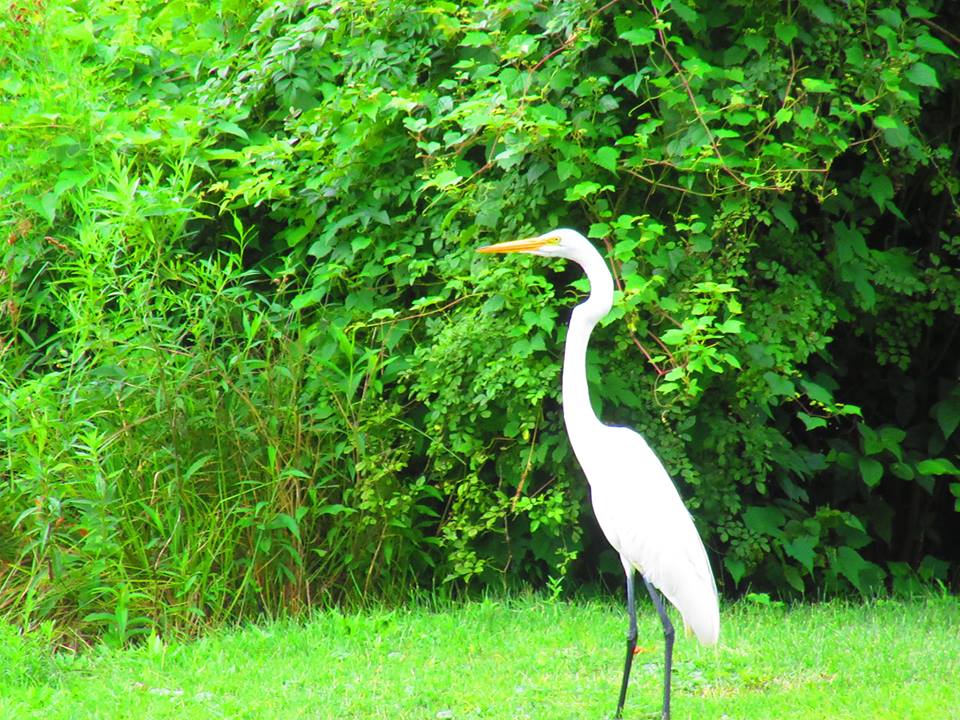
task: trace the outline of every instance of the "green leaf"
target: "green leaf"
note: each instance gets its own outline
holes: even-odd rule
[[[679,328],[671,328],[663,333],[661,336],[661,340],[668,345],[680,345],[685,343],[688,337],[687,332]]]
[[[730,318],[715,326],[715,328],[718,332],[726,334],[740,334],[744,325],[743,321],[734,318]]]
[[[322,506],[316,510],[316,514],[321,515],[329,514],[334,515],[344,514],[347,515],[355,513],[355,509],[339,503],[335,503]]]
[[[235,136],[244,139],[248,139],[249,137],[246,131],[241,127],[235,123],[225,120],[221,120],[214,125],[214,129],[218,132]]]
[[[785,516],[778,508],[771,506],[749,506],[742,516],[746,527],[758,534],[778,538],[783,538],[782,526],[785,522]]]
[[[577,184],[573,188],[569,188],[565,194],[565,200],[570,201],[576,201],[602,191],[610,191],[614,190],[613,186],[607,185],[601,185],[598,183],[590,181],[586,181]]]
[[[836,85],[833,83],[827,80],[815,78],[803,78],[801,82],[807,91],[813,93],[830,93],[836,91]]]
[[[865,484],[869,487],[876,487],[882,478],[883,474],[883,465],[875,459],[868,457],[861,457],[858,462],[860,473]]]
[[[619,151],[612,147],[606,146],[597,150],[594,159],[595,162],[602,167],[612,172],[616,171],[619,158]]]
[[[917,85],[924,87],[934,87],[939,88],[940,86],[935,69],[923,62],[917,62],[909,68],[905,73],[905,77]]]
[[[944,43],[939,39],[929,34],[925,33],[916,38],[916,46],[920,49],[932,54],[939,54],[948,55],[952,57],[957,57],[956,53],[952,50]]]
[[[885,24],[894,28],[899,28],[902,23],[902,17],[899,11],[894,8],[882,8],[874,11],[874,14]]]
[[[480,31],[470,31],[465,34],[459,45],[465,47],[484,47],[492,44],[491,39],[488,33]]]
[[[869,191],[878,208],[883,209],[886,202],[892,199],[894,195],[894,189],[890,177],[884,174],[875,176],[871,180],[869,187]]]
[[[56,183],[54,187],[54,195],[59,196],[76,186],[83,186],[94,176],[93,173],[80,170],[68,169],[63,171],[58,175]]]
[[[56,213],[58,202],[58,197],[52,192],[48,192],[39,197],[31,195],[21,195],[19,200],[27,207],[46,220],[49,224],[53,224],[56,217]]]
[[[810,129],[816,124],[817,116],[813,109],[808,106],[804,106],[797,114],[796,112],[795,121],[798,126],[804,129]]]
[[[890,425],[882,427],[879,431],[879,438],[884,448],[892,453],[899,461],[903,461],[903,442],[906,438],[906,433],[903,429]]]
[[[793,111],[789,108],[781,108],[776,112],[775,117],[776,122],[778,126],[791,121],[793,117]]]
[[[792,22],[777,22],[774,29],[776,35],[779,40],[786,45],[790,45],[797,36],[798,32],[798,28],[796,24]]]
[[[819,545],[819,539],[813,536],[801,536],[784,543],[784,549],[787,554],[802,564],[809,573],[813,573],[813,563],[815,555],[814,549]]]
[[[864,440],[863,448],[863,452],[868,455],[872,455],[877,454],[883,451],[884,446],[878,433],[864,422],[858,423],[858,429]]]
[[[812,430],[825,427],[827,426],[827,422],[825,418],[810,415],[804,412],[798,412],[797,417],[804,423],[806,430]]]
[[[935,404],[931,409],[931,413],[936,420],[940,428],[945,440],[949,440],[960,424],[960,393],[955,393]]]
[[[733,579],[735,585],[739,585],[740,581],[746,573],[746,567],[743,561],[728,555],[724,559],[724,564]]]
[[[442,188],[454,185],[463,179],[461,175],[452,169],[447,169],[438,173],[429,184],[437,187]]]
[[[881,115],[874,118],[874,123],[877,128],[883,130],[892,130],[899,127],[899,121],[891,116]]]
[[[581,171],[576,163],[566,160],[562,160],[557,163],[557,174],[560,181],[563,182],[567,180],[571,177],[578,178],[581,176]]]
[[[874,122],[877,127],[883,131],[885,141],[892,147],[904,147],[908,145],[912,137],[910,132],[906,125],[900,119],[889,116],[882,115],[875,118]]]
[[[835,400],[829,390],[818,384],[805,379],[801,379],[800,383],[804,391],[809,398],[825,406],[831,406]]]
[[[771,371],[766,371],[763,376],[774,395],[780,396],[791,397],[796,393],[796,389],[792,381]]]
[[[644,27],[639,27],[623,32],[618,36],[622,39],[633,45],[638,45],[642,46],[651,44],[657,38],[654,30]]]
[[[797,569],[791,565],[787,565],[782,568],[784,576],[790,586],[799,592],[803,592],[805,589],[805,584],[803,578]]]
[[[794,233],[798,230],[798,224],[790,210],[790,205],[780,200],[776,200],[771,206],[771,211],[775,218],[780,221],[789,232]]]
[[[836,17],[829,7],[825,4],[824,0],[804,0],[803,5],[807,7],[816,19],[825,24],[831,25],[836,23]]]
[[[836,569],[845,577],[846,577],[855,588],[862,593],[866,591],[865,583],[864,572],[877,566],[865,560],[854,548],[846,546],[842,546],[837,550],[836,559]]]
[[[950,460],[946,458],[931,458],[920,461],[917,465],[917,471],[923,475],[949,475],[960,476],[960,469]]]
[[[903,480],[910,481],[915,478],[915,473],[911,465],[900,462],[896,462],[891,465],[891,470],[895,476]]]
[[[588,237],[601,239],[606,237],[610,234],[611,230],[609,223],[592,223],[588,230]]]

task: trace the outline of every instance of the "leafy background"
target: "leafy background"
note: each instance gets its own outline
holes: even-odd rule
[[[587,290],[576,268],[525,258],[495,261],[474,255],[477,245],[570,225],[590,235],[609,259],[618,287],[615,310],[593,336],[590,369],[594,401],[606,421],[631,425],[647,436],[676,480],[709,547],[724,595],[760,588],[787,596],[915,592],[931,584],[956,587],[960,498],[960,246],[958,140],[959,17],[954,4],[927,0],[875,8],[865,2],[563,2],[197,2],[67,3],[26,0],[4,4],[0,25],[0,218],[6,239],[0,271],[0,334],[3,460],[0,472],[0,612],[26,626],[52,620],[66,643],[98,635],[114,645],[156,630],[185,632],[235,618],[298,612],[309,605],[405,598],[423,589],[444,593],[533,585],[554,591],[619,580],[617,562],[593,522],[587,492],[561,428],[558,372],[567,314]]]

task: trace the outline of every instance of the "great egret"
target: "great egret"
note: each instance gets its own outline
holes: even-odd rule
[[[662,622],[665,642],[665,662],[662,719],[669,720],[672,655],[674,631],[657,589],[681,612],[685,626],[705,645],[716,644],[719,634],[719,611],[717,591],[707,555],[691,517],[662,464],[639,434],[628,428],[603,425],[590,404],[586,368],[586,353],[589,336],[597,323],[611,310],[613,301],[613,280],[601,255],[587,239],[574,230],[560,229],[532,238],[479,247],[481,253],[522,253],[569,259],[580,265],[587,275],[591,290],[588,299],[573,310],[567,335],[562,374],[563,415],[571,445],[589,483],[595,515],[608,541],[618,551],[626,576],[626,590],[629,625],[626,656],[615,718],[621,718],[637,639],[634,581],[635,570],[641,575]]]

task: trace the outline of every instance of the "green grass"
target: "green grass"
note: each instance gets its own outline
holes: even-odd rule
[[[413,609],[346,615],[326,611],[304,625],[286,622],[213,634],[192,643],[165,645],[156,639],[137,649],[45,657],[40,643],[0,627],[0,718],[248,718],[260,720],[303,718],[531,718],[611,718],[618,688],[625,630],[623,610],[613,602],[585,601],[567,603],[526,598],[500,602],[489,601],[435,610]],[[724,607],[721,641],[717,648],[702,648],[692,639],[680,636],[675,650],[674,713],[675,719],[795,718],[960,718],[960,602],[954,597],[908,602],[880,601],[864,605],[831,603],[790,608],[741,604]],[[651,607],[644,606],[640,630],[640,647],[625,713],[626,718],[658,718],[662,651],[659,627]]]

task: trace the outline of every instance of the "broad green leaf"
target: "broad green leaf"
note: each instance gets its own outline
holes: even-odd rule
[[[798,570],[793,565],[787,565],[782,568],[783,574],[789,585],[799,592],[803,592],[805,589],[805,584],[803,578]]]
[[[566,160],[562,160],[557,163],[557,175],[561,182],[565,181],[571,177],[578,178],[581,176],[581,171],[576,163]]]
[[[813,536],[801,536],[784,543],[784,549],[787,554],[795,559],[803,565],[808,572],[813,573],[813,563],[815,555],[815,549],[819,544],[819,539]]]
[[[590,181],[585,181],[578,184],[566,191],[565,198],[568,201],[576,201],[602,191],[611,191],[615,188],[609,185],[601,185],[598,183]]]
[[[936,420],[942,432],[944,439],[949,440],[960,424],[960,393],[955,393],[935,404],[931,410],[931,413]]]
[[[744,511],[743,518],[746,527],[757,534],[779,538],[783,537],[782,527],[785,521],[785,516],[778,508],[771,506],[750,506]]]
[[[616,172],[619,155],[619,151],[612,147],[600,147],[596,152],[594,160],[600,166],[612,172]]]
[[[832,11],[823,0],[803,0],[802,5],[809,9],[815,18],[821,22],[832,26],[836,21],[836,17]]]
[[[605,238],[610,234],[611,230],[609,223],[592,223],[589,228],[588,233],[588,237],[593,238]]]
[[[781,22],[776,23],[774,30],[779,40],[786,45],[789,45],[797,36],[798,32],[798,28],[796,24],[792,22]]]
[[[931,458],[920,461],[916,466],[919,473],[923,475],[949,475],[960,476],[960,469],[950,460],[946,458]]]
[[[923,62],[917,62],[905,71],[905,77],[917,85],[925,87],[935,87],[939,88],[940,86],[935,69]]]
[[[272,529],[286,529],[295,537],[299,540],[300,538],[300,529],[295,519],[287,513],[278,513],[268,526]]]
[[[891,470],[895,476],[903,480],[910,481],[915,478],[915,473],[911,465],[901,462],[896,462],[891,465]]]
[[[731,124],[741,126],[747,126],[753,123],[756,119],[754,114],[748,112],[738,111],[729,114],[726,119]]]
[[[837,550],[836,561],[836,568],[860,592],[864,593],[867,589],[864,576],[864,572],[872,568],[877,568],[874,564],[867,561],[853,548],[846,546],[842,546]]]
[[[454,170],[450,169],[446,169],[438,173],[433,179],[430,184],[431,184],[439,188],[447,187],[456,184],[463,179],[461,175]]]
[[[716,330],[721,333],[728,334],[739,334],[744,326],[744,322],[735,318],[730,318],[715,326]]]
[[[899,28],[902,23],[902,17],[899,11],[895,8],[881,8],[874,10],[874,13],[882,22],[894,28]]]
[[[93,173],[80,170],[68,169],[61,172],[58,176],[53,192],[55,196],[59,196],[68,190],[78,186],[84,186],[94,175]]]
[[[739,585],[740,580],[742,579],[746,571],[746,567],[743,561],[728,555],[724,559],[724,564],[731,576],[736,586]]]
[[[800,128],[807,129],[812,128],[816,123],[817,118],[816,114],[812,108],[808,106],[804,106],[799,112],[795,114],[795,121]]]
[[[813,93],[833,93],[836,89],[836,85],[833,83],[827,80],[815,78],[803,78],[801,82],[807,91]]]
[[[883,447],[894,455],[899,461],[903,461],[903,449],[902,445],[906,437],[906,432],[902,429],[891,425],[887,425],[879,429],[878,435]]]
[[[795,233],[799,227],[797,222],[790,210],[790,205],[780,200],[776,200],[771,206],[771,211],[775,218],[781,222],[787,229],[790,233]]]
[[[917,47],[931,54],[939,54],[948,55],[953,57],[957,57],[956,53],[952,50],[944,43],[939,39],[927,33],[924,33],[916,38],[916,43]]]
[[[881,115],[874,118],[874,123],[876,127],[882,130],[891,130],[899,127],[899,121],[891,116]]]
[[[763,376],[774,395],[792,397],[796,392],[795,384],[789,379],[770,371],[766,371]]]
[[[797,417],[804,423],[806,430],[813,430],[827,426],[827,422],[825,418],[810,415],[804,412],[798,412]]]
[[[878,433],[864,422],[858,423],[858,429],[864,441],[863,446],[863,452],[868,455],[873,455],[882,452],[884,448],[883,443]]]
[[[886,203],[894,197],[894,190],[892,182],[888,175],[883,174],[875,176],[871,179],[869,190],[872,198],[879,208],[883,209]]]
[[[633,45],[638,45],[642,46],[651,44],[656,38],[656,33],[652,29],[644,27],[639,27],[623,32],[618,36],[622,39]]]
[[[834,400],[832,395],[829,390],[814,382],[805,379],[801,379],[800,384],[807,396],[813,400],[825,406],[831,406]]]
[[[491,38],[488,33],[480,31],[471,31],[466,33],[460,43],[461,46],[468,47],[483,47],[492,44]]]
[[[878,461],[869,457],[861,457],[858,462],[860,473],[865,484],[869,487],[874,487],[878,485],[883,475],[883,465]]]
[[[248,139],[248,133],[241,127],[233,122],[225,120],[221,120],[214,125],[214,129],[219,132],[235,136],[244,139]]]

